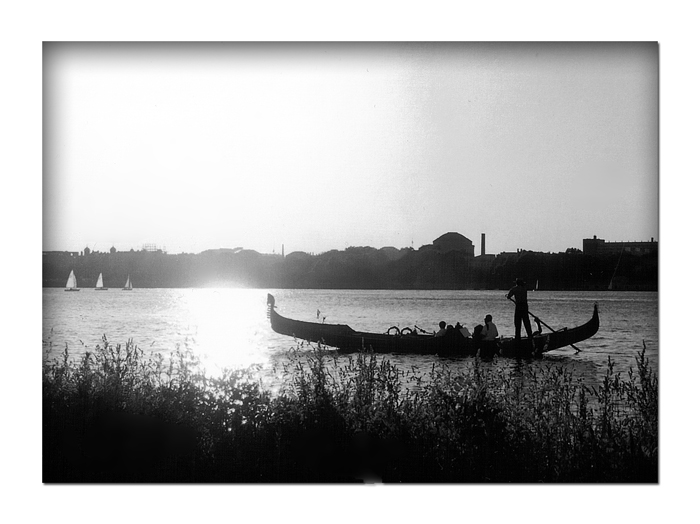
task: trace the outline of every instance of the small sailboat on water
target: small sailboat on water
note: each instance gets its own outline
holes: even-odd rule
[[[127,279],[125,285],[122,289],[123,290],[132,290],[132,284],[130,280],[130,276],[127,276]]]
[[[65,291],[80,291],[80,290],[77,286],[77,279],[75,275],[73,270],[71,270],[70,274],[67,281]]]
[[[104,287],[103,282],[103,278],[102,273],[100,273],[96,284],[95,290],[106,290],[109,288]]]

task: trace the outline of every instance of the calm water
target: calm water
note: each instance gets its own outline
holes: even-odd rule
[[[513,336],[513,304],[504,298],[505,291],[403,291],[220,289],[136,289],[130,292],[114,289],[99,292],[86,288],[77,293],[68,293],[61,289],[43,289],[43,345],[45,354],[56,357],[67,347],[71,355],[78,355],[100,343],[104,334],[114,345],[132,339],[142,350],[167,354],[178,348],[189,347],[201,357],[208,373],[215,374],[223,368],[247,367],[254,364],[261,365],[261,378],[272,385],[281,377],[280,365],[287,361],[289,348],[297,346],[293,339],[272,332],[266,314],[266,300],[268,291],[275,296],[278,310],[282,315],[301,320],[317,321],[317,312],[329,323],[345,323],[358,330],[383,332],[392,326],[416,326],[433,331],[441,319],[453,324],[458,321],[472,329],[487,313],[492,315],[501,335]],[[547,353],[542,361],[529,362],[523,365],[544,366],[554,363],[563,365],[590,383],[595,383],[604,375],[609,356],[622,372],[634,365],[635,356],[645,342],[650,361],[658,368],[658,293],[651,292],[531,292],[529,296],[530,310],[554,329],[579,325],[591,318],[594,303],[599,304],[600,328],[596,336],[577,344],[581,352],[568,348]],[[435,362],[444,362],[456,367],[468,365],[469,359],[449,360],[427,356],[389,356],[401,368],[428,372]],[[514,366],[514,360],[495,359],[492,366]]]

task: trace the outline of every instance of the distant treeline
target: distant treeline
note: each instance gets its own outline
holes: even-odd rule
[[[43,287],[64,287],[71,269],[75,271],[80,288],[93,288],[101,272],[106,287],[123,287],[129,275],[135,288],[177,288],[227,286],[263,288],[352,289],[504,289],[509,287],[516,276],[525,279],[530,289],[538,285],[540,290],[605,290],[613,282],[613,289],[657,291],[658,287],[658,253],[643,255],[628,254],[593,257],[571,247],[564,253],[546,253],[523,251],[492,256],[470,257],[459,251],[442,252],[432,246],[425,246],[417,250],[389,248],[350,247],[342,251],[334,250],[318,255],[295,252],[286,256],[265,254],[249,250],[211,250],[196,254],[170,254],[142,251],[107,253],[91,253],[84,256],[58,252],[43,253]]]

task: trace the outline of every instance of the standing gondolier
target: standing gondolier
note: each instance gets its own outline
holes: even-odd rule
[[[515,286],[511,288],[505,298],[511,299],[514,296],[515,308],[514,318],[515,330],[515,340],[521,340],[521,324],[524,324],[528,337],[532,339],[532,331],[529,316],[527,297],[527,291],[524,280],[518,277],[515,281]]]

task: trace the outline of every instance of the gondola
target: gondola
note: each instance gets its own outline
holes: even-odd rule
[[[378,353],[440,355],[441,356],[472,356],[478,354],[495,353],[507,357],[526,357],[536,355],[571,345],[591,337],[598,331],[599,325],[598,307],[595,303],[592,318],[582,325],[570,329],[566,328],[549,333],[540,333],[517,340],[513,338],[500,338],[495,345],[488,346],[473,338],[464,338],[458,330],[452,330],[442,337],[418,333],[416,329],[392,327],[384,333],[359,332],[344,324],[316,323],[289,319],[276,312],[275,297],[268,293],[267,303],[271,329],[277,333],[335,348],[342,353],[350,353],[362,351],[371,351]]]

